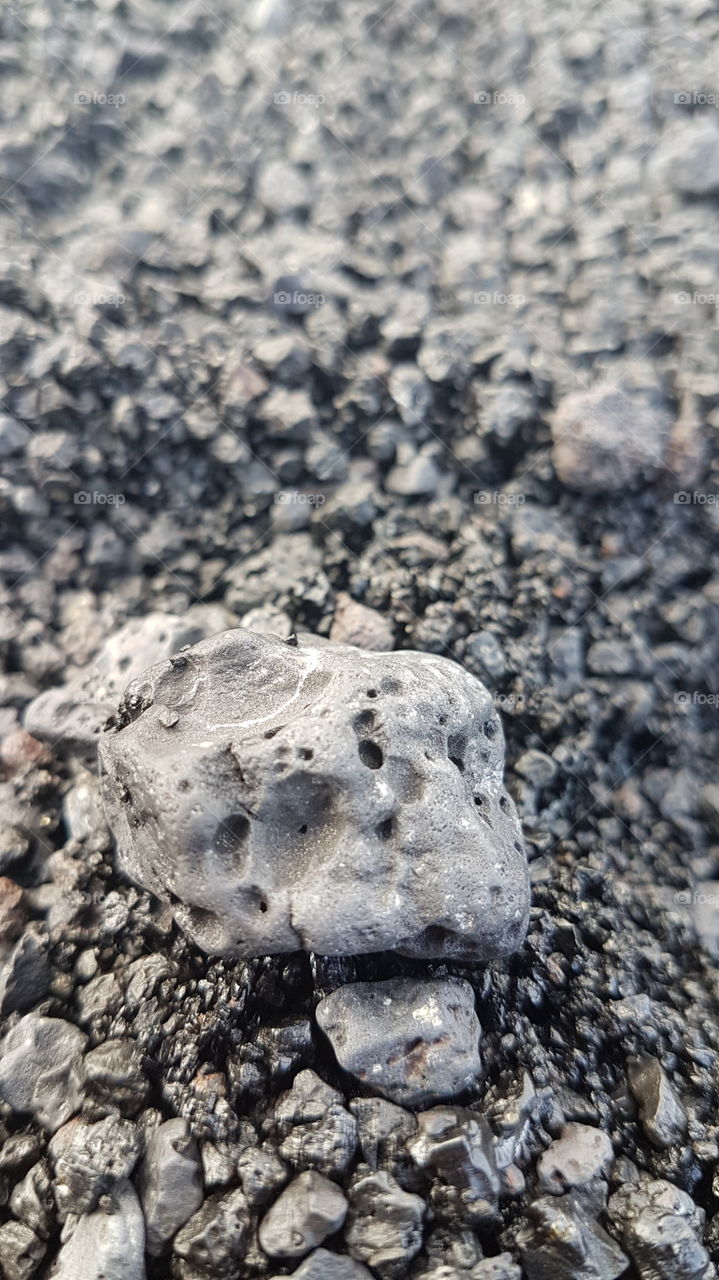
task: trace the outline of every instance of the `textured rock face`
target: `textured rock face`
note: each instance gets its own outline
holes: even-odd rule
[[[172,903],[178,923],[207,951],[249,956],[306,949],[326,954],[352,954],[395,948],[413,956],[485,961],[511,952],[522,942],[528,915],[528,875],[518,818],[503,785],[503,734],[489,693],[479,681],[448,659],[412,652],[378,654],[307,638],[297,644],[239,629],[219,634],[154,667],[129,685],[114,729],[104,735],[100,746],[104,801],[123,867],[132,878]]]

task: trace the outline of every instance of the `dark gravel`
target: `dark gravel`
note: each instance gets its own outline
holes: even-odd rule
[[[719,17],[710,3],[486,5],[476,15],[455,0],[392,5],[93,1],[77,6],[11,1],[0,18],[0,467],[0,1012],[0,1268],[9,1280],[198,1280],[271,1276],[444,1280],[710,1280],[719,1257],[719,844],[717,626],[719,343],[716,324],[719,113],[715,109]],[[175,615],[157,646],[195,624],[203,635],[233,624],[441,654],[463,663],[492,689],[507,737],[507,782],[529,840],[534,894],[529,938],[516,957],[488,967],[429,964],[392,955],[209,961],[179,934],[157,902],[119,876],[98,800],[93,743],[128,665],[163,659],[141,627],[108,656],[106,645],[129,620]],[[317,1001],[345,982],[428,976],[467,978],[476,993],[485,1075],[473,1090],[428,1113],[373,1105],[337,1064],[313,1017]],[[305,1229],[322,1247],[302,1261],[265,1252],[259,1223],[306,1172],[317,1174]],[[188,1216],[170,1244],[180,1205],[161,1201],[151,1152],[173,1172]],[[146,1256],[142,1202],[150,1195],[155,1230]]]

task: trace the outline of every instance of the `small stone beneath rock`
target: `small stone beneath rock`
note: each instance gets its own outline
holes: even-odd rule
[[[0,1013],[6,1014],[15,1010],[24,1010],[40,1003],[46,992],[50,977],[50,966],[46,928],[43,924],[33,921],[28,925],[10,952],[0,965]]]
[[[137,1184],[146,1224],[146,1248],[151,1257],[161,1254],[177,1232],[199,1208],[203,1200],[198,1145],[191,1135],[187,1120],[176,1118],[165,1122],[152,1132],[147,1142],[145,1155],[138,1175]]]
[[[629,1072],[629,1081],[632,1092],[639,1106],[642,1128],[653,1145],[660,1149],[667,1149],[680,1142],[687,1128],[687,1117],[658,1060],[654,1058],[646,1058],[631,1065]]]
[[[280,1195],[263,1219],[259,1228],[259,1243],[264,1252],[272,1257],[298,1258],[319,1245],[343,1225],[347,1212],[347,1200],[341,1189],[326,1177],[313,1171],[306,1171],[296,1177]]]
[[[84,1074],[82,1055],[88,1039],[77,1027],[61,1019],[44,1017],[33,1012],[24,1016],[6,1036],[0,1059],[0,1095],[17,1113],[31,1112],[43,1127],[53,1133],[66,1122],[81,1105]]]
[[[353,599],[345,593],[339,593],[336,600],[335,611],[330,633],[330,640],[335,643],[354,645],[361,649],[380,651],[391,651],[394,647],[394,634],[392,624],[386,616]]]
[[[474,994],[470,984],[461,980],[433,980],[393,979],[384,982],[347,984],[320,1001],[316,1013],[319,1026],[328,1038],[340,1065],[367,1086],[400,1105],[425,1106],[434,1101],[453,1097],[474,1087],[482,1070],[479,1049],[481,1027],[475,1011]]]

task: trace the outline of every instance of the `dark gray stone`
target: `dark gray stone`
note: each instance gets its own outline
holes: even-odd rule
[[[319,1026],[328,1038],[340,1065],[363,1084],[401,1105],[426,1106],[431,1102],[456,1096],[475,1086],[482,1069],[479,1048],[481,1027],[475,1011],[474,992],[469,984],[461,980],[392,979],[381,983],[356,983],[342,987],[320,1001],[316,1013]]]
[[[374,654],[308,639],[297,645],[239,630],[225,632],[146,672],[128,688],[116,731],[104,735],[100,749],[106,806],[124,870],[172,904],[178,922],[205,950],[253,955],[303,949],[334,955],[397,948],[416,955],[488,960],[516,949],[525,933],[528,903],[526,860],[515,810],[502,786],[503,736],[489,693],[470,674],[446,659],[419,653]]]
[[[313,1171],[306,1171],[297,1176],[282,1192],[261,1221],[259,1228],[259,1244],[266,1254],[271,1257],[298,1258],[322,1244],[326,1238],[341,1229],[347,1213],[347,1199],[336,1183]]]

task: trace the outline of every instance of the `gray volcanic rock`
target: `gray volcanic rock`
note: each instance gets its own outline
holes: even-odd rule
[[[160,1125],[148,1138],[146,1151],[137,1182],[146,1225],[147,1251],[153,1256],[159,1254],[176,1233],[201,1206],[203,1197],[198,1145],[190,1133],[188,1122],[176,1117]]]
[[[479,1048],[481,1029],[475,1010],[473,989],[462,980],[392,979],[384,982],[347,984],[320,1001],[316,1011],[318,1023],[330,1041],[340,1065],[363,1083],[401,1105],[421,1106],[462,1093],[474,1085],[482,1069]]]
[[[485,961],[512,952],[523,939],[528,917],[528,875],[518,816],[503,786],[503,734],[488,691],[461,667],[441,657],[413,652],[371,653],[306,637],[298,644],[239,629],[223,632],[156,666],[128,686],[113,731],[104,734],[100,747],[105,807],[117,840],[121,864],[132,878],[172,904],[178,924],[206,951],[251,956],[305,949],[325,954],[363,953],[395,948],[413,956]]]
[[[144,1246],[145,1236],[143,1216],[136,1193],[130,1182],[120,1183],[103,1201],[102,1208],[80,1218],[71,1237],[62,1247],[58,1256],[56,1270],[52,1270],[52,1280],[145,1280]]]

